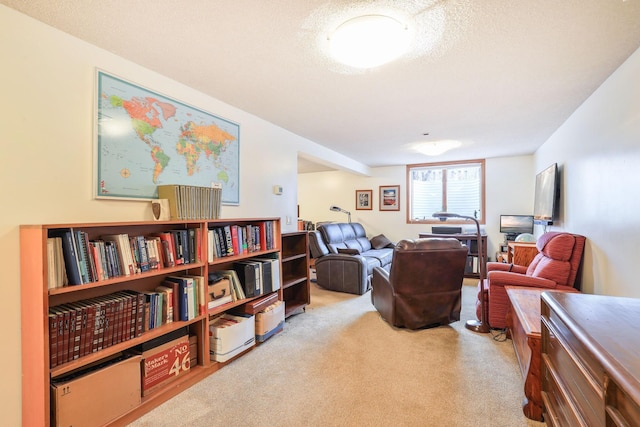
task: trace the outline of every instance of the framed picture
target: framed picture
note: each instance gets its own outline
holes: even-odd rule
[[[379,207],[380,211],[396,211],[400,210],[400,185],[392,185],[390,186],[380,186],[379,188],[380,192],[379,197]]]
[[[356,190],[356,210],[372,210],[372,190]]]

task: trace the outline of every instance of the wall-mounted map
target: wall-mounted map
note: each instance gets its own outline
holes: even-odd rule
[[[179,184],[208,187],[213,183],[222,183],[222,204],[239,204],[239,125],[103,72],[97,71],[97,101],[96,198],[152,199],[157,198],[157,186],[163,184]]]

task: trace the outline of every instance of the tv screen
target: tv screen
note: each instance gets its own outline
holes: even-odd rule
[[[538,224],[547,225],[552,225],[556,215],[559,195],[558,168],[556,162],[537,174],[535,185],[534,212],[534,222]]]
[[[533,234],[534,224],[534,219],[533,215],[500,215],[500,232],[509,235],[517,235],[525,233]]]

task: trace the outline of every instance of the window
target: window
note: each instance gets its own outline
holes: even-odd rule
[[[480,223],[484,223],[484,175],[484,160],[473,160],[471,161],[407,165],[408,216],[407,223],[439,223],[439,219],[433,218],[433,212],[448,212],[477,218]],[[455,220],[449,219],[448,222],[466,222],[463,220]]]

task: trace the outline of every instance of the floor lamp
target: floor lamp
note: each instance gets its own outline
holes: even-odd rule
[[[333,211],[346,213],[348,216],[348,222],[351,223],[351,216],[350,212],[343,209],[337,206],[333,205],[331,207],[330,205],[330,210]]]
[[[491,330],[487,321],[486,306],[484,288],[484,284],[486,276],[486,264],[484,261],[484,257],[482,239],[479,222],[475,217],[461,215],[453,213],[443,212],[438,212],[433,214],[433,217],[437,218],[441,221],[445,221],[449,218],[457,218],[474,221],[476,225],[476,229],[479,264],[480,286],[480,297],[481,313],[480,320],[468,320],[465,325],[466,328],[472,331],[482,333],[487,333]]]

